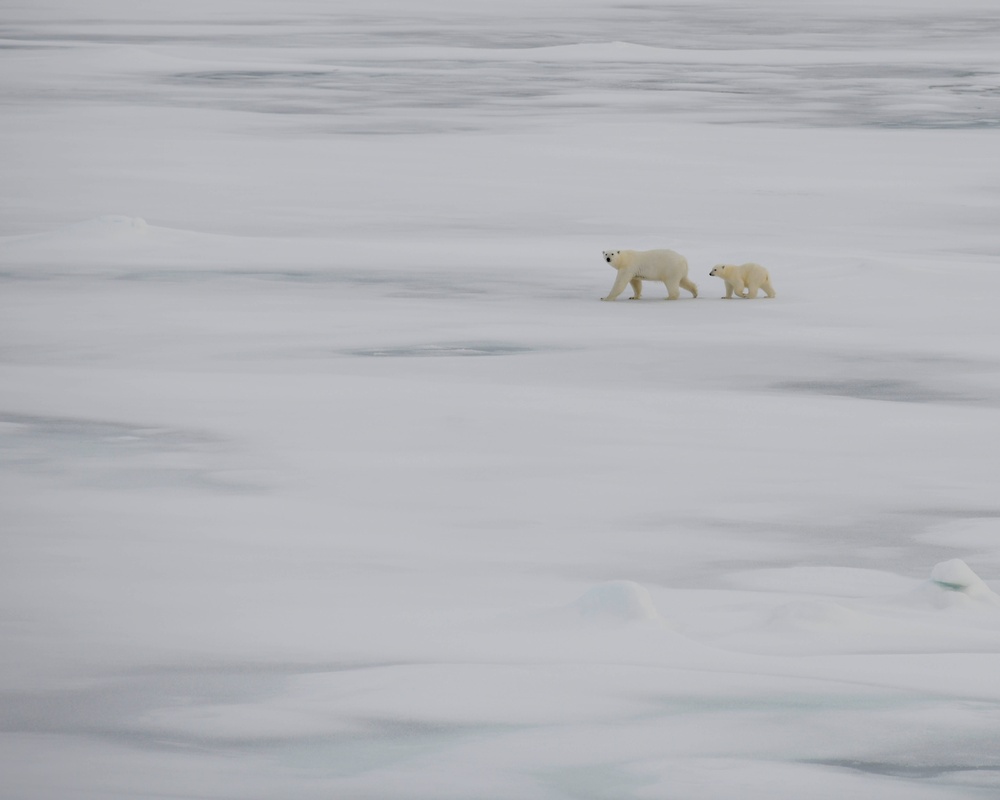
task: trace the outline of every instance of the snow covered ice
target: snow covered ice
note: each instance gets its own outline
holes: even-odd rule
[[[595,0],[357,2],[192,0],[163,4],[11,0],[0,13],[0,791],[8,798],[438,798],[753,800],[995,798],[1000,790],[1000,314],[1000,14],[992,0],[634,4]],[[600,302],[615,278],[601,250],[671,248],[687,256],[699,299]],[[778,298],[724,302],[713,264],[755,261],[771,270]]]

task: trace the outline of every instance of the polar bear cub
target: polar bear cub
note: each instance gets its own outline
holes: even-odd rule
[[[688,279],[688,261],[681,255],[669,249],[658,249],[645,251],[625,250],[613,250],[603,251],[603,258],[617,270],[617,277],[608,295],[601,300],[613,301],[622,293],[627,285],[631,285],[633,292],[633,299],[639,299],[642,291],[642,281],[650,280],[663,282],[667,288],[669,301],[679,299],[680,287],[691,293],[694,298],[698,296],[697,286]]]
[[[714,267],[709,274],[724,279],[726,290],[725,299],[730,299],[735,291],[736,296],[747,299],[756,298],[759,290],[763,289],[768,298],[775,298],[775,292],[771,284],[768,270],[759,264],[753,263],[746,263],[741,265],[721,264]],[[748,294],[743,294],[745,288]]]

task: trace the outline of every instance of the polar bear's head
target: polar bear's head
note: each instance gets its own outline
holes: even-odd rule
[[[603,252],[603,256],[607,263],[612,264],[610,265],[615,266],[614,259],[619,255],[621,251],[617,250],[612,251],[608,250]]]
[[[723,277],[727,265],[723,264],[719,264],[712,269],[708,275],[713,276]]]

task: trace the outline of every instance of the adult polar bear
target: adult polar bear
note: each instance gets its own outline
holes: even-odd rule
[[[611,290],[602,300],[613,301],[622,293],[627,285],[631,285],[634,294],[631,299],[639,299],[642,291],[642,280],[662,281],[667,288],[669,301],[679,299],[680,287],[691,293],[694,298],[698,296],[697,286],[688,279],[688,262],[682,255],[667,249],[658,249],[645,251],[625,250],[615,250],[603,251],[603,258],[616,269],[618,274]]]
[[[714,267],[709,274],[724,279],[726,291],[724,299],[730,299],[735,292],[736,296],[747,299],[753,299],[757,297],[758,292],[761,288],[769,298],[775,298],[775,292],[770,281],[770,276],[767,269],[757,263],[746,263],[741,265],[727,264],[721,264]],[[748,294],[743,294],[745,288]]]

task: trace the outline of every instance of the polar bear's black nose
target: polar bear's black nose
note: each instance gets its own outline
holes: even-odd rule
[[[609,263],[611,263],[611,258],[609,257],[607,257],[606,260]]]

